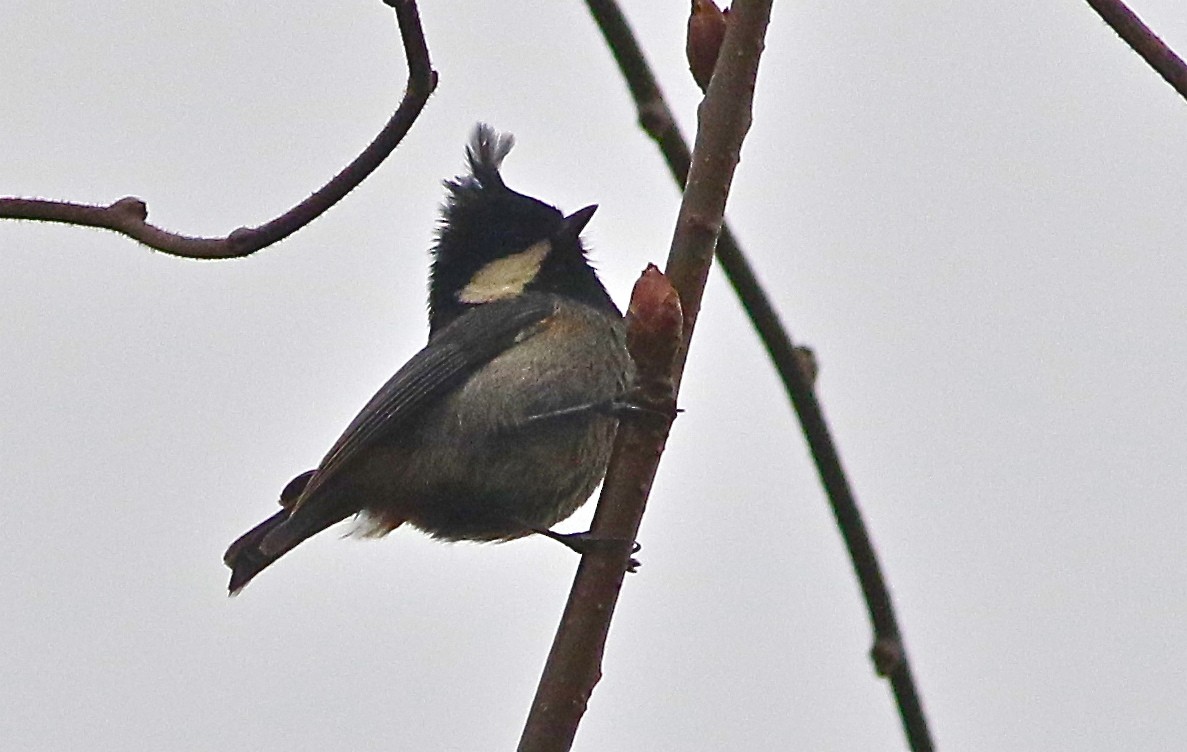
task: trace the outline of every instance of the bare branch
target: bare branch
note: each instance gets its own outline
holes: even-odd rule
[[[631,398],[651,419],[628,419],[621,422],[601,495],[592,524],[591,535],[607,544],[588,554],[583,555],[518,748],[520,752],[555,752],[569,749],[589,699],[601,675],[601,659],[611,619],[656,470],[675,413],[674,388],[671,375],[675,355],[681,344],[681,315],[678,295],[657,268],[650,265],[635,285],[628,314],[629,348],[637,366],[636,388]]]
[[[594,538],[627,542],[635,537],[674,413],[664,411],[678,385],[688,345],[743,140],[750,124],[753,92],[772,0],[737,0],[722,49],[721,61],[701,108],[697,144],[668,259],[668,272],[676,297],[660,285],[646,289],[647,273],[637,286],[631,302],[636,313],[630,325],[633,356],[639,360],[641,398],[654,400],[641,418],[624,420],[618,431],[614,452],[592,526]],[[520,752],[556,752],[570,749],[582,714],[600,676],[601,657],[630,552],[627,546],[605,546],[605,550],[583,556],[519,745]],[[678,295],[684,325],[662,324],[675,308]]]
[[[1183,97],[1187,100],[1187,64],[1169,47],[1120,0],[1087,0],[1087,2],[1115,32]]]
[[[165,230],[147,222],[147,205],[136,197],[125,197],[107,207],[28,198],[0,198],[0,218],[37,220],[108,229],[124,234],[154,249],[171,255],[196,259],[221,259],[243,257],[282,240],[317,218],[368,177],[392,152],[411,128],[437,84],[437,74],[432,68],[415,0],[383,0],[394,9],[401,34],[409,72],[405,94],[396,111],[376,137],[357,158],[321,188],[282,215],[260,226],[238,228],[225,237],[207,238],[185,236]]]
[[[724,226],[716,247],[716,256],[772,360],[802,425],[803,431],[863,592],[874,633],[872,655],[878,675],[889,676],[906,735],[913,751],[933,749],[928,726],[897,622],[891,598],[872,543],[824,415],[814,391],[814,373],[806,374],[800,365],[805,359],[787,330],[728,225]],[[677,184],[685,186],[692,157],[643,53],[615,0],[587,0],[588,6],[612,52],[636,104],[640,124],[659,147]]]

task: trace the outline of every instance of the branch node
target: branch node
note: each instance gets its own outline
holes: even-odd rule
[[[132,220],[139,223],[147,221],[148,211],[147,205],[142,199],[131,196],[126,196],[109,205],[107,209],[111,214],[123,221]]]
[[[896,637],[881,636],[876,639],[870,651],[870,656],[873,662],[877,674],[882,677],[888,677],[898,669],[903,663],[905,655],[901,640]]]
[[[258,243],[260,237],[262,233],[258,228],[244,227],[239,227],[230,233],[227,237],[227,241],[233,251],[238,254],[245,254],[249,248]]]
[[[808,385],[814,386],[819,372],[819,363],[813,350],[806,346],[796,346],[794,350],[796,362]]]

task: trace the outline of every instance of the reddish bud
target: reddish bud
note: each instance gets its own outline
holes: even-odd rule
[[[687,27],[686,54],[692,76],[702,91],[706,91],[713,73],[727,28],[728,10],[722,12],[712,0],[692,0],[691,9]]]
[[[650,264],[635,284],[627,314],[628,332],[628,348],[642,371],[653,369],[666,376],[680,346],[683,323],[683,316],[679,295],[663,273],[654,264]]]

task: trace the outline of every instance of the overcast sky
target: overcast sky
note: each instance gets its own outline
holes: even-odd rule
[[[464,141],[478,119],[518,137],[503,173],[511,186],[568,210],[601,204],[585,235],[608,287],[621,304],[645,263],[665,258],[679,199],[582,4],[440,2],[422,8],[440,87],[404,144],[375,176],[307,230],[246,260],[198,263],[151,252],[118,235],[76,228],[0,222],[0,646],[0,748],[7,750],[490,750],[514,748],[578,560],[552,541],[532,539],[499,546],[440,545],[409,529],[372,543],[329,534],[311,540],[230,601],[221,556],[227,542],[273,511],[280,488],[318,460],[376,388],[424,342],[427,253],[446,179],[462,170]],[[818,352],[820,394],[888,575],[937,745],[946,750],[1171,750],[1187,740],[1187,301],[1187,105],[1107,29],[1083,1],[843,3],[777,2],[758,83],[755,118],[728,206],[732,223],[795,336]],[[642,568],[624,587],[599,684],[577,738],[577,750],[891,750],[905,747],[888,687],[871,673],[866,611],[791,411],[728,287],[715,273],[700,317],[677,420],[640,535]],[[132,193],[148,201],[151,221],[188,234],[219,234],[269,219],[320,185],[372,138],[398,100],[406,74],[391,11],[374,2],[99,3],[8,0],[0,24],[0,193],[105,203]],[[632,0],[625,7],[689,136],[699,96],[682,63],[685,0]],[[1187,51],[1187,11],[1180,0],[1135,0],[1134,9],[1181,51]],[[562,528],[585,529],[592,505]]]

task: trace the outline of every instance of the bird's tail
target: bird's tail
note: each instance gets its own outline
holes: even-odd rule
[[[347,511],[311,519],[312,515],[295,515],[288,509],[282,509],[238,538],[227,550],[224,556],[224,563],[232,570],[228,588],[231,595],[235,595],[257,575],[286,553],[309,537],[350,516],[351,512]]]
[[[224,555],[224,563],[232,570],[229,586],[230,595],[235,595],[260,572],[276,560],[279,556],[266,556],[259,549],[259,544],[268,533],[287,520],[289,516],[289,510],[282,509],[240,537],[231,544]]]

